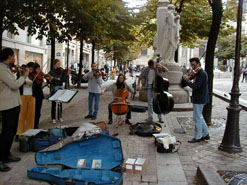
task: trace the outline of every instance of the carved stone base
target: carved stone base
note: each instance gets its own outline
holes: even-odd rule
[[[170,84],[169,89],[168,89],[170,94],[171,93],[173,96],[174,102],[175,104],[182,103],[189,103],[190,101],[190,96],[189,92],[180,86],[182,77],[183,75],[182,69],[178,64],[174,63],[161,63],[169,69],[169,72],[165,72],[163,75],[163,77],[167,78],[169,80]]]

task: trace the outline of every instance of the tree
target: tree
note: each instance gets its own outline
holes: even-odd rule
[[[216,57],[219,58],[230,59],[234,59],[235,57],[235,47],[236,41],[235,43],[236,37],[236,35],[234,34],[220,39],[217,41],[217,45],[218,51],[216,53]],[[247,38],[246,36],[241,38],[241,49],[240,56],[243,57],[247,57]]]
[[[26,17],[24,11],[23,1],[19,0],[18,1],[14,0],[1,0],[0,3],[0,52],[2,49],[2,42],[3,32],[6,30],[16,35],[19,34],[18,31],[17,27],[22,28],[20,29],[25,29],[26,24],[25,23]]]
[[[207,103],[204,107],[203,111],[203,115],[205,120],[208,125],[211,125],[212,105],[212,100],[213,82],[213,78],[214,58],[214,53],[218,36],[220,28],[223,11],[222,5],[222,1],[220,0],[208,0],[209,3],[212,9],[213,15],[212,20],[212,24],[211,26],[207,44],[206,54],[205,61],[205,69],[208,75],[208,79],[209,99],[209,103]]]

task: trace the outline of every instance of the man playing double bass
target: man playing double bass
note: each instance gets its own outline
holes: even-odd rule
[[[161,72],[167,72],[168,70],[167,68],[159,63],[155,63],[153,60],[149,60],[148,63],[148,67],[144,68],[142,71],[140,76],[138,80],[138,85],[137,89],[139,90],[141,89],[140,84],[141,80],[145,81],[143,82],[144,86],[142,88],[145,90],[147,90],[148,106],[148,119],[145,121],[153,121],[153,92],[155,77],[156,75],[160,75]],[[162,119],[162,114],[158,114],[158,118],[160,123],[164,123]]]

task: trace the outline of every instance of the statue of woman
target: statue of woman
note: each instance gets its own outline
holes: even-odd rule
[[[176,31],[176,27],[177,25],[175,24],[174,17],[175,6],[171,4],[168,5],[168,10],[165,20],[163,35],[162,40],[163,40],[160,50],[159,48],[160,54],[164,62],[174,62],[174,51],[175,51],[177,47],[176,38],[175,40]]]

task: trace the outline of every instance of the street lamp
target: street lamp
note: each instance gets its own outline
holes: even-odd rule
[[[241,34],[242,14],[243,0],[239,0],[238,8],[237,27],[236,39],[235,56],[234,77],[233,84],[230,95],[231,95],[231,98],[229,106],[227,108],[228,112],[226,126],[225,131],[222,142],[218,148],[220,150],[232,153],[242,152],[241,145],[240,147],[239,128],[239,116],[241,109],[239,105],[239,95],[240,97],[239,88],[240,60],[241,38]]]

